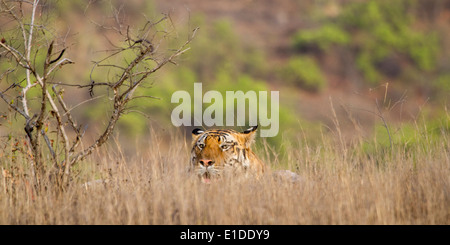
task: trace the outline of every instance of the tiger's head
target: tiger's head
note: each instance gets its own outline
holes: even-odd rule
[[[206,183],[210,182],[211,178],[222,175],[223,172],[242,173],[247,173],[251,172],[261,174],[264,170],[264,165],[254,153],[251,149],[256,133],[257,125],[242,132],[238,132],[233,130],[202,130],[197,128],[192,131],[193,140],[191,154],[191,165],[194,169],[197,175]]]

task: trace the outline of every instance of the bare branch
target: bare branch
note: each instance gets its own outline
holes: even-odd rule
[[[29,65],[31,49],[32,45],[33,33],[34,28],[35,14],[37,6],[39,2],[39,0],[34,0],[32,8],[32,13],[31,17],[29,34],[28,39],[24,38],[25,50],[26,50],[25,55],[26,60],[28,64]],[[23,91],[23,96],[22,103],[24,108],[24,112],[28,115],[29,115],[27,96],[28,87],[32,86],[30,73],[31,71],[31,67],[30,65],[28,70],[27,68],[26,70],[27,86]]]
[[[49,64],[55,63],[57,61],[61,58],[64,53],[66,49],[64,48],[60,53],[58,57],[55,59],[49,62]]]
[[[93,85],[91,84],[84,85],[76,84],[71,84],[59,82],[47,82],[50,84],[65,86],[71,87],[84,88],[90,87]],[[113,84],[108,83],[104,82],[103,83],[97,82],[99,83],[95,83],[94,86],[105,86],[112,87]]]
[[[29,64],[28,60],[18,51],[12,47],[5,44],[1,42],[0,41],[0,46],[1,46],[11,54],[13,55],[17,63],[18,64],[22,67],[28,70],[31,70],[31,66]],[[22,63],[22,61],[25,61],[27,64]]]
[[[167,49],[160,53],[161,47],[165,47],[164,43],[175,28],[170,15],[165,15],[155,22],[147,21],[142,29],[134,29],[125,23],[123,18],[125,2],[115,7],[111,4],[111,15],[99,23],[91,22],[103,29],[115,32],[115,35],[120,34],[124,42],[117,44],[105,34],[106,39],[113,48],[105,50],[105,57],[93,62],[93,66],[90,72],[90,81],[86,84],[74,84],[52,81],[54,73],[66,65],[75,63],[69,58],[64,57],[66,48],[56,51],[58,44],[56,37],[50,28],[42,23],[42,17],[39,13],[41,0],[18,1],[0,0],[1,14],[6,15],[10,22],[15,25],[16,36],[9,41],[1,39],[0,46],[0,54],[7,57],[7,61],[13,64],[10,68],[0,74],[0,79],[6,78],[7,85],[0,93],[0,97],[16,115],[22,116],[26,120],[24,130],[30,142],[30,161],[32,174],[35,179],[35,186],[39,187],[46,167],[45,161],[51,160],[58,171],[56,177],[58,186],[62,188],[68,183],[73,165],[88,156],[96,149],[104,144],[112,134],[119,120],[124,113],[131,112],[143,113],[136,110],[130,110],[129,102],[134,99],[147,98],[160,99],[152,96],[133,96],[139,87],[144,87],[144,83],[149,76],[158,71],[168,63],[177,65],[175,59],[190,49],[188,45],[194,37],[198,29],[194,29],[187,41],[176,49]],[[106,86],[112,104],[112,108],[106,128],[98,134],[94,143],[85,148],[83,144],[83,139],[87,126],[79,126],[75,116],[72,111],[83,104],[105,96],[93,97],[93,90],[98,86]],[[69,104],[63,99],[64,87],[57,86],[88,88],[91,97],[74,106]],[[43,65],[38,62],[43,46],[47,46],[46,58]],[[159,30],[152,28],[164,21],[168,21],[169,29]],[[94,81],[94,74],[96,70],[107,71],[98,78],[99,82]],[[15,74],[27,74],[22,81],[10,81],[12,77],[16,80]],[[37,87],[38,94],[31,97],[30,91],[33,87]],[[63,42],[65,47],[66,39],[69,32],[66,32]],[[115,61],[121,54],[124,61]],[[25,3],[30,4],[30,8],[21,6]],[[134,55],[131,61],[127,58],[130,54]],[[112,26],[105,26],[105,22]],[[55,138],[52,132],[56,132]],[[32,101],[34,105],[30,106]]]
[[[161,98],[153,96],[136,96],[132,98],[133,100],[136,99],[143,98],[147,98],[161,100]]]
[[[43,129],[42,128],[41,133],[44,138],[44,142],[45,141],[48,148],[51,154],[52,158],[53,161],[56,166],[57,163],[56,154],[54,150],[53,149],[53,148],[49,139],[45,133],[45,130]]]
[[[121,100],[125,96],[129,98],[132,97],[129,95],[134,92],[136,87],[140,85],[149,75],[157,71],[166,64],[170,62],[175,58],[179,56],[189,50],[191,48],[186,48],[187,45],[192,41],[196,34],[199,28],[195,28],[190,38],[177,50],[170,56],[157,65],[156,67],[151,70],[147,71],[141,73],[143,76],[137,81],[121,95]],[[133,74],[137,76],[137,73]]]
[[[135,58],[122,74],[120,78],[113,86],[114,89],[118,88],[120,86],[130,77],[130,73],[133,68],[144,59],[146,55],[153,51],[153,46],[149,46],[136,58]]]
[[[58,62],[53,66],[50,68],[46,74],[47,77],[57,68],[59,67],[60,68],[64,65],[69,64],[73,64],[75,63],[71,60],[67,58],[65,58],[63,59]],[[50,62],[49,64],[51,64]]]
[[[0,98],[2,98],[7,105],[12,109],[20,114],[26,119],[28,120],[29,118],[29,116],[23,111],[16,106],[10,101],[7,100],[3,94],[4,93],[0,93]]]
[[[24,27],[24,25],[20,18],[13,12],[14,6],[13,7],[9,7],[5,2],[6,1],[2,0],[2,4],[7,8],[6,13],[7,11],[18,24],[20,27],[22,33],[22,37],[24,41],[25,46],[26,46],[27,40],[26,31]]]
[[[379,106],[378,101],[376,98],[376,103],[377,109],[379,113],[379,117],[380,117],[383,123],[389,137],[390,148],[392,152],[393,148],[393,147],[391,135],[389,129],[389,128],[383,115]]]

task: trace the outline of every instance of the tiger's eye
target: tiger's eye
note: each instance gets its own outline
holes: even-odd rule
[[[202,143],[198,145],[200,149],[201,148],[204,148],[206,146]]]
[[[226,150],[231,146],[228,145],[221,145],[221,149]]]

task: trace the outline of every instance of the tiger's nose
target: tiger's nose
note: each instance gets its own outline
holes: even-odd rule
[[[198,162],[200,162],[200,164],[206,167],[212,166],[212,165],[216,162],[208,159],[202,159]]]

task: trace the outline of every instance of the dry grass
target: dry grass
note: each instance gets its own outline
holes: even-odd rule
[[[120,149],[101,151],[78,166],[78,172],[65,192],[54,191],[49,187],[38,195],[32,192],[27,182],[29,174],[26,166],[19,157],[13,160],[4,158],[1,163],[3,172],[0,178],[0,224],[450,224],[450,166],[448,137],[443,137],[444,141],[426,144],[406,149],[397,146],[391,154],[380,153],[367,156],[358,145],[343,147],[331,140],[318,147],[303,146],[290,149],[287,166],[301,175],[305,181],[294,183],[278,180],[269,174],[258,180],[226,179],[206,185],[186,173],[189,148],[184,139],[173,137],[168,142],[154,136],[149,142],[150,147],[140,151],[130,158],[125,157]],[[85,187],[82,183],[100,178],[107,179],[107,183]]]

